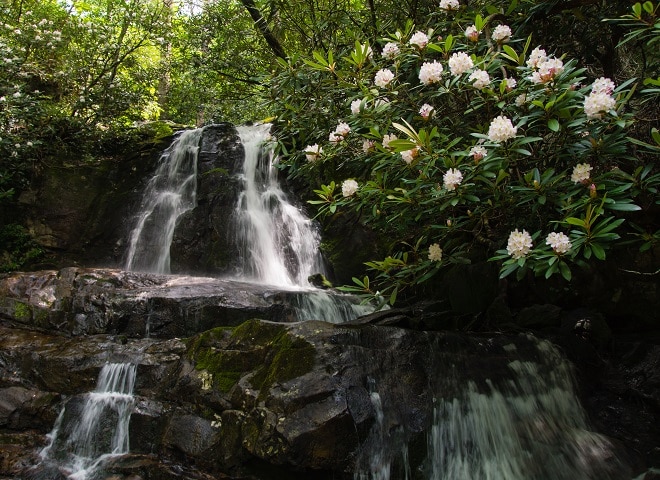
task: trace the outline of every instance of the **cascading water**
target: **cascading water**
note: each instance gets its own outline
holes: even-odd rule
[[[320,236],[315,224],[295,205],[289,201],[278,180],[273,149],[269,144],[270,124],[238,127],[245,154],[241,180],[243,188],[237,200],[234,217],[235,221],[236,242],[241,252],[239,277],[244,280],[304,291],[293,303],[299,320],[319,319],[337,323],[343,322],[374,311],[371,305],[360,305],[344,296],[332,295],[317,289],[311,289],[308,279],[313,274],[327,274],[319,248]]]
[[[257,126],[239,127],[238,131],[245,151],[245,157],[241,179],[244,187],[237,201],[235,214],[236,222],[236,241],[242,251],[242,269],[241,274],[245,279],[278,286],[308,286],[308,276],[317,273],[324,273],[323,261],[318,249],[320,241],[319,235],[311,220],[304,215],[301,210],[290,202],[280,186],[274,161],[273,151],[267,144],[270,128],[269,123]]]
[[[196,206],[197,156],[202,129],[183,131],[162,155],[156,173],[149,182],[144,194],[140,213],[130,238],[125,268],[129,270],[163,273],[170,273],[170,247],[178,217]]]
[[[88,393],[80,411],[69,416],[66,411],[70,402],[65,405],[50,435],[51,443],[41,451],[41,456],[44,461],[56,461],[72,480],[84,480],[90,477],[98,466],[108,457],[128,453],[129,449],[129,438],[128,427],[134,404],[133,390],[135,381],[136,366],[128,363],[107,363],[100,372],[95,391]]]
[[[388,415],[395,415],[382,407],[380,396],[374,405],[375,425],[363,451],[370,460],[362,462],[354,476],[355,480],[390,480],[407,478],[412,470],[414,479],[435,480],[625,480],[627,470],[614,453],[615,449],[607,438],[591,431],[584,412],[575,392],[570,364],[550,342],[530,338],[536,345],[538,355],[533,359],[513,359],[508,363],[508,373],[500,372],[501,378],[475,380],[463,378],[442,368],[443,377],[435,387],[434,417],[427,434],[426,459],[414,467],[408,464],[407,440],[382,427],[383,423],[396,424],[397,420],[388,422]],[[403,474],[389,476],[395,467]],[[374,391],[370,395],[374,403]]]

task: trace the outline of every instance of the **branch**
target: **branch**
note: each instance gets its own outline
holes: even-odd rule
[[[268,26],[266,21],[261,13],[256,6],[253,0],[241,0],[241,3],[245,6],[254,22],[255,26],[259,31],[275,55],[283,59],[288,58],[282,46]]]

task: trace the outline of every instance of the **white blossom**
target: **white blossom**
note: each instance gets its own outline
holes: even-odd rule
[[[485,147],[481,146],[475,146],[470,149],[469,153],[470,157],[471,155],[475,161],[478,161],[482,159],[487,155],[487,151]]]
[[[475,42],[478,40],[479,34],[480,33],[477,29],[475,25],[470,25],[472,26],[467,27],[465,31],[465,35],[468,39],[469,40]]]
[[[428,259],[435,262],[440,262],[442,258],[442,250],[439,245],[440,244],[435,243],[429,246],[428,256]]]
[[[308,145],[305,149],[304,151],[306,155],[306,158],[308,162],[312,162],[318,159],[318,158],[323,151],[322,146],[321,148],[318,144],[314,144],[312,145]]]
[[[533,68],[538,68],[539,64],[547,60],[547,56],[545,50],[536,46],[530,54],[526,63],[528,67]]]
[[[523,94],[518,95],[515,100],[514,102],[516,106],[521,107],[525,105],[527,98],[526,94],[525,93],[521,93]]]
[[[421,49],[425,48],[429,40],[427,35],[421,31],[417,31],[410,38],[408,43],[417,47]]]
[[[416,157],[418,156],[419,150],[416,146],[415,148],[408,150],[400,152],[400,154],[402,158],[406,164],[411,164]]]
[[[392,42],[388,42],[383,48],[382,52],[382,56],[387,59],[392,59],[396,57],[400,52],[400,50],[397,44]]]
[[[472,84],[475,88],[482,89],[489,85],[490,79],[488,72],[484,70],[477,69],[468,77],[468,81],[473,82]]]
[[[563,60],[552,57],[538,63],[538,70],[533,72],[529,79],[534,83],[538,84],[543,83],[547,83],[551,81],[564,70]]]
[[[506,25],[497,25],[493,31],[491,38],[495,41],[499,43],[506,42],[511,37],[512,33],[511,28]]]
[[[515,137],[517,132],[517,127],[514,127],[510,119],[504,116],[499,116],[491,121],[488,132],[488,137],[491,141],[498,142],[503,142]]]
[[[448,61],[449,68],[452,75],[460,75],[464,73],[473,68],[474,64],[472,58],[464,52],[457,52],[452,54]]]
[[[419,76],[421,83],[425,85],[429,85],[440,81],[443,71],[442,64],[435,60],[432,62],[424,62],[420,69]]]
[[[521,232],[516,229],[510,233],[507,244],[507,253],[515,259],[519,259],[524,257],[531,251],[533,244],[530,234],[524,229]]]
[[[387,87],[394,77],[394,73],[388,69],[381,69],[376,73],[374,81],[375,85],[379,87],[383,88]]]
[[[546,238],[546,244],[550,246],[553,250],[555,252],[559,254],[564,254],[568,252],[572,246],[572,244],[568,236],[563,233],[559,232],[551,232]]]
[[[586,163],[577,164],[572,171],[571,180],[576,183],[584,183],[590,179],[590,171],[594,168],[590,164]]]
[[[615,83],[611,79],[604,77],[600,77],[593,82],[591,89],[591,93],[604,93],[608,95],[611,95],[616,87]]]
[[[363,100],[358,99],[351,102],[351,110],[352,114],[356,115],[360,113]]]
[[[375,142],[374,140],[364,139],[362,145],[362,149],[364,153],[367,153],[372,152],[375,146]]]
[[[426,121],[430,116],[431,114],[434,109],[434,107],[426,103],[419,109],[419,113]]]
[[[396,135],[392,134],[385,134],[383,137],[382,142],[382,146],[387,149],[390,148],[390,142],[394,140],[397,140],[398,138]]]
[[[584,111],[588,118],[598,118],[602,117],[602,114],[615,108],[616,104],[615,98],[603,92],[595,92],[597,93],[592,93],[585,98],[584,105]]]
[[[460,185],[463,179],[463,176],[460,170],[450,168],[443,176],[443,184],[447,191],[454,191],[458,185]]]
[[[458,0],[441,0],[439,5],[440,9],[447,11],[456,10],[460,9],[459,8],[459,4]]]
[[[358,182],[353,179],[346,179],[342,184],[342,195],[345,197],[349,197],[355,194],[357,191],[359,187]]]

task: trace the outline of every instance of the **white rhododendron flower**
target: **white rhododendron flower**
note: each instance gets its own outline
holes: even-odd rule
[[[451,74],[455,76],[463,74],[475,66],[474,65],[472,58],[464,52],[457,52],[453,53],[448,61],[448,64]]]
[[[476,69],[468,78],[468,82],[473,82],[472,85],[476,88],[481,89],[489,85],[490,79],[488,72],[484,70]]]
[[[475,25],[470,25],[472,26],[467,27],[465,31],[465,35],[468,39],[469,40],[475,42],[477,41],[480,33],[477,29]]]
[[[424,62],[420,70],[419,74],[419,78],[422,84],[427,85],[439,82],[441,78],[443,72],[443,68],[441,64],[435,60],[432,62]]]
[[[353,179],[346,179],[342,184],[342,195],[345,197],[349,197],[355,194],[357,191],[359,187],[358,182]]]
[[[335,130],[336,133],[344,137],[348,135],[349,134],[351,130],[350,126],[346,123],[342,122],[339,122]]]
[[[504,87],[507,91],[511,90],[517,86],[517,81],[515,78],[509,77],[504,79],[503,78]]]
[[[578,164],[574,167],[571,177],[571,180],[576,183],[582,183],[587,182],[590,178],[590,171],[594,168],[590,164],[586,163]]]
[[[439,245],[440,244],[435,243],[429,246],[428,259],[435,262],[440,262],[442,259],[442,250]]]
[[[430,117],[431,114],[434,109],[434,107],[430,105],[425,103],[419,110],[419,114],[426,120]]]
[[[459,8],[459,4],[458,0],[441,0],[439,5],[440,9],[448,11],[453,10],[458,10]]]
[[[318,159],[318,158],[323,151],[322,146],[321,148],[318,144],[314,144],[306,147],[304,151],[306,155],[306,158],[308,162],[312,162]]]
[[[499,116],[492,120],[488,132],[488,137],[491,141],[498,142],[503,142],[515,137],[517,133],[517,127],[514,127],[510,119],[504,116]]]
[[[608,95],[611,95],[616,87],[615,83],[610,79],[605,77],[601,77],[593,82],[591,89],[591,93],[604,93]]]
[[[493,31],[491,38],[495,41],[499,43],[506,42],[511,37],[512,33],[511,28],[506,25],[497,25]]]
[[[585,98],[584,103],[584,111],[588,118],[598,118],[602,117],[602,114],[615,108],[616,102],[615,98],[603,92],[595,92],[597,93],[592,93]]]
[[[530,252],[533,246],[531,235],[524,229],[521,232],[516,229],[510,233],[507,244],[507,253],[515,259],[523,258]]]
[[[475,146],[470,149],[469,154],[469,155],[473,157],[475,161],[478,161],[484,158],[487,154],[487,149],[482,146]]]
[[[415,148],[409,150],[403,151],[400,154],[402,158],[406,164],[411,164],[416,157],[418,156],[419,150],[416,146]]]
[[[362,100],[360,100],[358,99],[351,102],[351,113],[355,115],[360,113],[362,104]]]
[[[547,58],[546,60],[538,63],[538,68],[529,78],[532,82],[538,84],[543,83],[547,83],[551,81],[564,70],[563,60],[555,58]]]
[[[568,252],[572,246],[572,244],[568,236],[563,233],[559,232],[551,232],[546,238],[546,244],[550,246],[553,250],[555,252],[559,254],[563,254]]]
[[[375,85],[379,87],[383,88],[387,87],[394,77],[394,73],[388,69],[380,69],[376,74],[374,80]]]
[[[400,50],[397,44],[392,42],[388,42],[383,48],[382,52],[382,56],[387,59],[394,59],[400,52]]]
[[[367,139],[364,139],[362,145],[362,149],[364,153],[368,153],[374,150],[375,145],[375,141]]]
[[[338,132],[334,131],[329,134],[329,139],[328,137],[329,142],[337,144],[335,143],[337,143],[341,142],[344,138],[344,137],[336,133]]]
[[[397,140],[398,138],[396,135],[392,134],[385,134],[383,137],[382,142],[382,146],[387,149],[390,148],[390,142],[394,140]]]
[[[460,185],[463,179],[463,176],[460,170],[450,168],[443,176],[443,184],[447,191],[454,191],[458,185]]]
[[[421,49],[425,48],[429,40],[427,35],[420,31],[416,31],[411,37],[408,43]]]
[[[525,93],[521,93],[523,94],[518,95],[515,100],[514,102],[516,106],[521,107],[526,104],[527,97]]]
[[[530,54],[526,63],[528,67],[533,68],[538,68],[539,64],[547,60],[547,56],[545,50],[538,47],[536,47]]]

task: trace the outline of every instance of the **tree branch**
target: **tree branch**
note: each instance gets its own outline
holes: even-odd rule
[[[254,22],[255,26],[259,31],[275,55],[283,59],[288,58],[283,48],[278,40],[268,26],[268,24],[259,10],[256,6],[253,0],[241,0],[241,3],[245,6]]]

